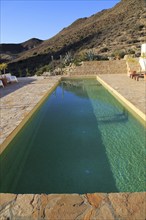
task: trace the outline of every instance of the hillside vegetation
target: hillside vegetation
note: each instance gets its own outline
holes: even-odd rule
[[[15,45],[10,44],[8,45],[1,44],[1,48],[0,51],[2,55],[1,57],[2,61],[7,61],[9,66],[10,71],[17,75],[20,70],[23,76],[28,72],[32,75],[36,73],[39,69],[46,65],[51,65],[52,60],[51,55],[55,61],[56,59],[56,66],[60,59],[70,52],[75,60],[80,60],[97,59],[95,60],[107,59],[112,56],[118,56],[122,57],[126,54],[133,54],[136,56],[140,56],[140,50],[141,44],[146,41],[146,9],[145,0],[122,0],[116,6],[110,9],[99,12],[87,18],[81,18],[77,20],[69,26],[60,31],[59,33],[50,39],[43,41],[36,39],[32,39],[23,44]]]

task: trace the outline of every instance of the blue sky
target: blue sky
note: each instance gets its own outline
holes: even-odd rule
[[[101,10],[110,8],[117,4],[121,0],[72,0],[74,1],[68,0],[53,0],[55,1],[47,0],[0,0],[0,11],[1,9],[0,25],[1,29],[0,34],[0,43],[20,43],[30,39],[34,37],[44,40],[51,38],[65,27],[69,26],[74,21],[79,18],[88,17],[96,13]]]

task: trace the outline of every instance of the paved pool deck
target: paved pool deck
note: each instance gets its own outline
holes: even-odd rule
[[[0,194],[0,220],[13,219],[23,219],[27,220],[32,219],[68,220],[77,219],[91,220],[95,219],[100,220],[104,219],[108,220],[112,219],[117,220],[146,220],[146,192],[124,193],[98,193],[80,195],[76,194],[46,195],[43,194],[39,195],[28,195]],[[17,83],[8,85],[4,88],[0,88],[0,121],[1,123],[0,134],[1,152],[5,146],[6,141],[11,139],[10,137],[17,132],[17,128],[33,110],[43,98],[60,79],[60,76],[54,76],[45,79],[42,77],[38,77],[18,78],[19,82]],[[146,81],[143,79],[136,81],[123,74],[104,74],[98,76],[131,103],[144,114],[146,114]]]
[[[146,80],[143,79],[145,78],[140,78],[139,81],[137,81],[128,77],[127,75],[121,74],[119,75],[118,73],[117,75],[113,74],[105,74],[101,75],[97,75],[108,84],[116,91],[120,94],[137,108],[142,112],[145,114],[146,114]]]
[[[51,77],[44,79],[44,77],[36,77],[18,78],[19,83],[16,83],[10,84],[3,88],[0,88],[0,119],[1,123],[0,132],[0,144],[4,144],[2,143],[11,136],[14,131],[18,126],[29,114],[35,107],[43,98],[49,91],[51,91],[52,87],[57,84],[61,77],[59,76],[53,76],[55,77]],[[2,147],[1,150],[2,152]]]

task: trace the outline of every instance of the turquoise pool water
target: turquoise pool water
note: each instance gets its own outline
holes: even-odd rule
[[[126,192],[145,191],[145,159],[146,151],[145,147],[146,139],[145,140],[146,129],[110,94],[94,79],[83,80],[74,80],[62,81],[60,84],[33,116],[26,124],[0,156],[0,192],[15,193],[65,193],[110,192]]]

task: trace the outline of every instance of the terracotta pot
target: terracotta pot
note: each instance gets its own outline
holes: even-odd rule
[[[7,84],[7,79],[5,78],[1,78],[2,81],[4,86],[8,85]]]

